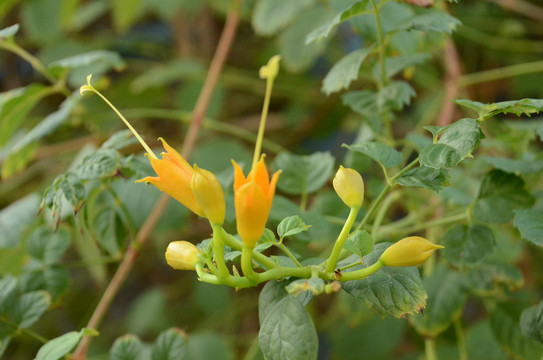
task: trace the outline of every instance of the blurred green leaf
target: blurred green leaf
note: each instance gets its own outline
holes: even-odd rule
[[[159,335],[154,344],[151,355],[151,360],[177,360],[185,357],[187,353],[187,340],[186,342],[187,335],[183,330],[176,328],[171,328],[164,331]]]
[[[461,23],[458,19],[442,11],[430,10],[432,11],[426,11],[421,14],[418,14],[408,19],[398,26],[398,30],[404,30],[408,31],[413,30],[417,30],[427,32],[437,32],[451,34]]]
[[[108,138],[101,146],[102,149],[106,149],[119,150],[124,148],[130,145],[138,143],[138,140],[133,135],[130,130],[126,129],[127,130],[122,130],[115,133]]]
[[[215,333],[207,332],[203,332],[199,333],[192,333],[189,335],[188,346],[188,354],[187,358],[191,360],[207,360],[211,359],[216,360],[230,360],[234,359],[234,354],[226,339]]]
[[[256,33],[260,35],[273,35],[293,21],[298,14],[314,3],[314,0],[302,0],[298,1],[284,0],[257,0],[253,10],[251,22]]]
[[[82,180],[87,180],[112,177],[116,175],[121,170],[121,162],[120,155],[116,150],[108,149],[98,149],[97,151],[85,157],[82,162],[74,169],[74,173]]]
[[[61,336],[56,338],[49,341],[44,345],[40,348],[34,360],[59,360],[70,352],[79,342],[82,337],[86,335],[91,336],[97,336],[97,331],[90,329],[83,329],[79,332],[73,331],[69,332]]]
[[[517,115],[517,116],[524,115],[530,116],[531,114],[538,113],[543,111],[543,99],[525,99],[486,104],[480,102],[461,99],[463,100],[453,100],[457,104],[466,107],[475,111],[479,114],[479,118],[483,120],[500,114],[506,114],[511,113]]]
[[[166,321],[165,309],[167,309],[166,299],[163,291],[159,288],[154,287],[148,290],[136,298],[129,308],[126,318],[126,327],[128,332],[135,333],[142,335],[146,334],[152,331],[160,332],[165,327]]]
[[[65,267],[57,266],[49,266],[45,268],[39,268],[32,271],[26,271],[20,278],[21,287],[26,291],[31,291],[44,290],[51,294],[53,302],[55,302],[64,294],[68,287],[69,277],[68,271]]]
[[[344,88],[347,89],[352,81],[358,79],[359,71],[360,67],[365,59],[373,49],[373,45],[372,47],[356,50],[346,55],[337,62],[334,65],[326,75],[323,81],[322,91],[327,95],[339,91]]]
[[[382,315],[389,315],[400,318],[412,313],[421,311],[426,305],[426,301],[427,295],[425,291],[418,271],[416,267],[384,267],[375,273],[363,279],[350,281],[344,283],[343,287],[347,292],[355,297],[363,300],[367,306],[377,311]],[[380,243],[375,245],[374,250],[368,255],[363,258],[363,267],[367,267],[378,261],[381,255],[391,243]],[[356,267],[352,269],[355,270],[362,267]]]
[[[513,159],[498,157],[484,157],[484,160],[491,165],[496,168],[502,170],[506,172],[518,174],[530,174],[537,173],[543,170],[543,160],[538,157],[530,159]]]
[[[391,146],[387,145],[377,142],[365,142],[365,143],[349,145],[343,144],[343,146],[351,150],[368,156],[379,163],[382,167],[389,168],[400,165],[402,158],[401,154]]]
[[[202,62],[192,59],[177,59],[165,64],[150,67],[150,68],[135,78],[130,87],[136,92],[142,92],[150,88],[163,87],[182,80],[201,80],[205,75],[205,68]]]
[[[50,44],[59,38],[61,34],[61,17],[63,0],[51,0],[46,2],[39,0],[30,0],[22,2],[21,13],[21,23],[27,37],[42,44]]]
[[[316,330],[310,315],[307,312],[301,302],[292,295],[287,295],[272,306],[266,314],[260,328],[259,335],[259,341],[260,347],[265,357],[270,360],[277,360],[288,358],[303,360],[316,360],[318,353],[318,339]]]
[[[67,68],[71,69],[83,67],[87,67],[93,64],[100,63],[108,65],[104,71],[112,68],[119,71],[125,68],[126,64],[120,55],[116,52],[104,50],[97,50],[72,56],[55,61],[49,64],[49,68]]]
[[[481,184],[478,197],[473,206],[473,213],[474,217],[484,222],[491,223],[504,223],[513,219],[514,215],[514,210],[518,209],[531,207],[534,203],[533,198],[526,188],[524,180],[519,176],[505,172],[501,170],[492,170],[486,175]]]
[[[520,328],[523,335],[529,338],[536,340],[541,343],[543,343],[543,300],[538,305],[525,309],[522,313],[520,319]]]
[[[53,230],[45,227],[36,228],[29,237],[26,244],[26,251],[33,257],[48,265],[58,263],[63,255],[70,245],[70,236],[69,232],[63,229],[53,233]]]
[[[422,165],[436,169],[447,167],[454,167],[461,161],[467,157],[471,157],[471,153],[476,149],[480,141],[484,136],[480,128],[481,126],[477,120],[465,118],[458,121],[440,130],[441,136],[437,143],[428,146],[422,150],[419,156]]]
[[[367,255],[370,254],[373,249],[374,245],[374,241],[372,237],[366,230],[361,230],[363,231],[358,230],[349,236],[344,244],[344,248],[356,254],[362,258]]]
[[[460,268],[470,267],[482,263],[490,254],[495,246],[495,240],[492,231],[487,227],[483,225],[456,225],[444,234],[441,241],[445,247],[442,251],[443,256],[451,263]]]
[[[510,265],[499,263],[483,263],[469,271],[467,285],[470,291],[478,296],[493,297],[502,297],[505,290],[511,292],[519,289],[524,285],[524,281],[522,273],[519,269]]]
[[[376,98],[376,103],[378,108],[382,110],[389,108],[393,110],[402,110],[405,105],[409,105],[411,101],[411,98],[415,96],[416,94],[414,90],[408,82],[402,81],[394,81],[389,84],[379,91]]]
[[[396,75],[407,67],[420,64],[427,61],[430,57],[430,54],[426,53],[418,53],[411,55],[402,55],[394,57],[387,57],[385,61],[386,77],[391,78]],[[373,69],[373,75],[377,80],[380,76],[380,63],[376,63]]]
[[[345,93],[342,97],[342,103],[348,106],[354,111],[364,116],[369,117],[373,116],[380,111],[379,110],[377,104],[377,95],[374,91],[368,90],[363,90],[359,91],[352,91]]]
[[[2,179],[7,179],[20,172],[27,167],[28,164],[35,158],[38,147],[36,143],[32,143],[27,145],[20,149],[16,152],[9,151],[8,157],[4,161],[1,168],[1,175]],[[9,147],[9,145],[5,147]]]
[[[19,328],[27,328],[35,324],[50,306],[51,302],[51,296],[46,291],[36,291],[24,294],[20,297],[9,313],[11,318],[14,323],[18,324]]]
[[[13,37],[19,30],[19,24],[14,24],[14,25],[4,28],[0,30],[0,40],[2,40]]]
[[[298,195],[304,193],[312,193],[320,189],[328,180],[332,174],[335,158],[328,152],[317,152],[306,156],[282,153],[277,156],[271,166],[276,170],[283,169],[277,185],[280,190],[286,193]]]
[[[407,172],[399,178],[395,180],[396,183],[403,186],[424,188],[438,192],[449,184],[448,175],[447,171],[444,169],[435,169],[424,166],[419,166]]]
[[[509,358],[500,348],[499,344],[493,335],[491,330],[489,321],[485,320],[479,322],[468,328],[466,336],[466,345],[470,359],[483,359],[504,360],[508,360]]]
[[[277,228],[277,233],[282,240],[282,238],[297,234],[303,231],[306,231],[310,226],[306,225],[300,217],[296,215],[293,215],[282,220],[279,224]]]
[[[522,237],[523,238],[538,246],[543,246],[543,213],[533,209],[520,209],[515,212],[514,221],[514,226],[519,229]]]
[[[112,0],[111,3],[112,11],[113,23],[118,32],[124,32],[130,28],[138,19],[144,10],[143,6],[144,4],[143,0]]]
[[[4,305],[4,301],[13,294],[16,288],[17,284],[17,280],[13,277],[9,275],[2,277],[2,279],[0,279],[0,307],[4,307],[1,305]],[[3,310],[5,309],[0,309],[0,314]]]
[[[0,236],[0,248],[17,246],[23,234],[36,219],[36,215],[39,207],[39,196],[36,194],[30,194],[9,205],[0,211],[0,232],[3,236]]]
[[[129,334],[116,339],[111,348],[109,352],[110,360],[138,360],[142,359],[143,345],[138,337],[134,335]]]

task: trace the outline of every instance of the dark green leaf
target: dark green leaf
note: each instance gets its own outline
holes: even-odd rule
[[[290,283],[286,280],[281,281],[271,281],[266,283],[261,292],[259,296],[258,306],[259,320],[261,326],[265,319],[270,313],[273,307],[281,300],[288,295],[288,294],[285,288]],[[303,294],[295,298],[301,302],[303,306],[307,305],[312,298],[312,294],[307,293]]]
[[[75,174],[71,172],[68,172],[61,176],[61,180],[58,185],[58,188],[61,189],[66,199],[73,207],[75,212],[79,211],[83,205],[86,199],[86,192],[80,178]]]
[[[486,157],[483,159],[494,167],[503,171],[518,174],[528,174],[537,173],[543,170],[543,160],[537,159],[515,159],[492,157]]]
[[[441,242],[445,247],[442,251],[443,256],[451,263],[460,268],[469,267],[482,263],[490,254],[495,246],[495,241],[493,233],[488,227],[481,225],[456,225],[444,234]]]
[[[543,344],[543,300],[537,305],[524,310],[521,315],[520,320],[520,328],[523,335],[527,337],[538,341]]]
[[[373,116],[380,111],[377,106],[377,94],[370,90],[363,90],[359,91],[352,91],[344,94],[342,97],[343,104],[347,105],[354,111],[364,116],[369,117]]]
[[[170,328],[170,329],[163,331],[156,340],[152,350],[151,359],[154,360],[176,360],[181,359],[186,356],[187,350],[186,334],[183,330],[175,328]]]
[[[405,315],[421,311],[426,305],[427,294],[423,287],[417,267],[384,267],[375,273],[363,279],[346,282],[343,287],[346,291],[357,298],[361,299],[365,302],[367,306],[377,311],[383,315],[390,315],[399,318],[404,317]],[[364,266],[369,266],[376,262],[390,243],[381,243],[376,245],[371,253],[363,258]]]
[[[300,301],[292,295],[287,295],[275,304],[271,308],[263,320],[259,333],[259,341],[260,347],[265,357],[270,360],[294,359],[303,360],[316,360],[318,353],[318,336],[311,318]]]
[[[305,39],[305,43],[307,44],[312,42],[321,40],[329,36],[330,32],[338,25],[343,22],[349,19],[357,16],[362,14],[371,13],[371,10],[366,10],[367,5],[369,1],[367,0],[363,0],[354,3],[346,9],[338,13],[333,19],[322,26],[317,28],[307,35]]]
[[[18,324],[19,328],[27,328],[36,323],[49,307],[51,303],[51,297],[46,291],[37,291],[31,292],[22,295],[10,312],[10,317],[14,323]]]
[[[0,281],[0,308],[4,301],[13,294],[14,294],[14,290],[16,289],[17,284],[17,280],[13,277],[9,275],[3,277]],[[1,313],[3,309],[0,309],[0,313]]]
[[[468,284],[469,290],[478,296],[483,297],[501,297],[506,291],[511,292],[519,289],[524,285],[524,281],[522,273],[519,268],[510,265],[498,263],[483,263],[469,271],[468,276]]]
[[[365,143],[349,145],[344,144],[342,145],[352,151],[354,151],[366,155],[370,157],[386,168],[389,168],[400,165],[402,158],[401,154],[391,146],[376,142],[365,142]]]
[[[40,227],[33,231],[26,243],[26,251],[33,257],[44,262],[46,264],[52,264],[57,263],[68,248],[70,244],[70,235],[66,230],[62,229],[54,233],[53,230],[44,227]]]
[[[356,50],[348,54],[338,61],[330,70],[323,81],[322,91],[327,95],[339,91],[344,88],[347,89],[352,81],[356,80],[359,74],[359,70],[362,63],[368,55],[373,49],[373,47]]]
[[[302,0],[298,1],[282,0],[258,0],[255,5],[252,17],[252,24],[256,33],[260,35],[272,35],[276,33],[294,20],[297,15],[314,2],[313,0]]]
[[[495,338],[490,327],[490,323],[487,319],[476,323],[467,330],[466,339],[466,345],[468,353],[470,359],[481,359],[504,360],[510,359],[501,349],[499,344]]]
[[[372,237],[365,229],[361,231],[359,230],[349,236],[344,245],[344,248],[360,256],[361,258],[371,253],[373,249],[374,245],[374,241]]]
[[[97,331],[90,329],[83,329],[78,332],[74,331],[70,332],[49,341],[44,345],[40,348],[34,360],[59,360],[70,352],[79,342],[82,337],[86,335],[91,336],[97,336]]]
[[[396,183],[403,186],[424,188],[438,192],[446,186],[449,185],[448,172],[444,169],[435,169],[424,166],[420,166],[407,172],[399,178],[395,180]]]
[[[188,346],[188,354],[187,358],[191,360],[234,360],[234,354],[228,341],[224,338],[215,333],[207,332],[202,332],[200,333],[191,333],[189,337]]]
[[[0,31],[0,40],[1,40],[12,37],[18,32],[19,28],[19,24],[15,24],[13,25],[8,27],[1,30]]]
[[[379,91],[376,98],[377,107],[382,110],[389,108],[393,110],[402,110],[405,105],[409,105],[412,97],[416,95],[414,90],[408,82],[402,81],[396,81],[391,83]]]
[[[516,175],[505,172],[501,170],[492,170],[486,175],[481,184],[478,197],[473,206],[473,215],[478,219],[484,222],[493,223],[504,223],[513,219],[514,214],[514,210],[524,208],[531,207],[534,203],[534,199],[528,191],[522,178]]]
[[[538,113],[543,111],[543,99],[526,99],[486,104],[474,101],[467,100],[461,99],[463,100],[453,100],[457,104],[472,109],[478,113],[480,119],[486,119],[501,114],[506,114],[511,113],[517,115],[517,116],[524,115],[530,116],[531,114]]]
[[[74,171],[82,180],[86,180],[111,177],[116,175],[119,170],[120,172],[121,164],[120,156],[117,151],[110,149],[98,149],[97,151],[85,157],[80,165],[78,165]]]
[[[424,280],[424,287],[428,292],[428,303],[424,312],[424,316],[420,315],[416,315],[409,317],[410,321],[414,326],[418,333],[426,337],[436,337],[448,328],[454,319],[461,314],[467,295],[464,290],[464,281],[462,275],[456,272],[447,269],[443,267],[438,269],[429,277]]]
[[[334,157],[328,152],[316,152],[312,154],[304,156],[282,153],[277,156],[272,165],[275,170],[282,169],[283,171],[279,178],[278,185],[279,189],[289,194],[293,194],[312,193],[320,189],[328,180],[332,174],[334,163]]]
[[[480,141],[484,136],[480,128],[480,123],[473,119],[466,118],[458,121],[440,130],[441,136],[437,143],[428,146],[422,150],[419,156],[422,165],[436,169],[447,167],[455,167],[461,160],[471,156],[472,151],[476,149]]]
[[[107,140],[102,144],[101,148],[106,149],[119,150],[123,148],[133,144],[138,143],[138,140],[132,135],[131,131],[127,129],[128,130],[122,130],[115,133]]]
[[[279,237],[282,238],[290,236],[308,230],[309,226],[305,224],[299,216],[294,215],[287,218],[283,219],[279,225],[278,224],[277,230]]]
[[[142,359],[143,345],[138,337],[134,335],[129,334],[119,338],[115,340],[112,347],[109,352],[110,360],[138,360]]]
[[[514,226],[519,229],[522,237],[527,240],[538,246],[543,246],[543,213],[533,209],[522,209],[515,212],[514,222]]]
[[[446,13],[439,11],[427,11],[408,19],[398,27],[398,30],[418,30],[428,32],[437,32],[451,34],[461,22],[454,17]]]

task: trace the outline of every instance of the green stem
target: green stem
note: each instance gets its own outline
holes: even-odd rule
[[[363,228],[373,215],[380,203],[381,203],[392,186],[390,184],[386,184],[379,195],[372,203],[368,211],[365,215],[361,222],[359,223],[355,229],[355,231],[361,230]]]
[[[197,263],[195,266],[195,269],[198,275],[200,281],[209,283],[217,285],[221,285],[222,283],[220,279],[214,275],[209,274],[205,272],[201,263]]]
[[[338,279],[341,281],[345,281],[356,280],[364,278],[374,273],[384,266],[384,265],[380,260],[375,263],[367,267],[362,269],[344,273],[342,273],[340,278]]]
[[[266,90],[259,128],[256,141],[254,155],[252,165],[252,169],[256,169],[256,165],[260,157],[266,123],[269,107],[273,85],[275,77],[269,76],[266,82]]]
[[[399,191],[390,193],[384,200],[383,204],[377,213],[374,221],[372,225],[372,229],[371,233],[374,239],[376,238],[380,229],[381,224],[388,209],[401,195]]]
[[[228,283],[229,278],[230,274],[226,266],[224,258],[224,243],[222,235],[222,226],[218,224],[212,224],[213,233],[212,246],[215,261],[217,264],[219,275],[223,283]]]
[[[19,56],[28,62],[35,70],[41,74],[52,84],[56,84],[57,81],[49,72],[44,66],[39,59],[35,57],[28,52],[24,49],[20,47],[15,43],[3,41],[0,41],[0,48],[11,52]]]
[[[464,333],[460,319],[460,317],[456,317],[453,321],[453,324],[457,341],[457,343],[459,354],[459,360],[469,360]]]
[[[289,249],[282,243],[281,242],[275,245],[279,246],[282,250],[282,251],[286,253],[289,258],[299,267],[303,267],[300,262],[296,259]]]
[[[38,341],[44,344],[48,342],[48,339],[29,329],[25,328],[21,328],[16,324],[9,320],[5,318],[1,318],[0,321],[1,321],[11,328],[16,332],[18,331],[33,338]]]
[[[425,355],[426,359],[424,360],[438,360],[437,354],[436,351],[435,340],[432,338],[426,338],[425,341]]]
[[[359,208],[351,207],[349,215],[335,243],[331,254],[327,262],[326,269],[327,272],[333,272],[335,268],[340,253],[346,240],[349,233],[355,221],[359,211]]]
[[[225,245],[229,246],[235,250],[242,251],[243,246],[242,242],[235,237],[227,233],[223,228],[223,240]],[[268,269],[270,269],[278,266],[276,262],[264,255],[255,250],[254,250],[252,255],[255,260],[263,265]]]
[[[457,214],[442,218],[431,221],[428,221],[422,224],[418,224],[410,227],[401,231],[408,233],[416,232],[434,227],[451,223],[454,223],[466,219],[468,216],[467,212],[462,212],[464,213]],[[388,233],[389,232],[394,231],[394,229],[386,229],[384,232]]]
[[[511,77],[543,71],[543,61],[537,61],[535,62],[525,63],[493,69],[464,75],[459,78],[458,81],[459,86],[464,86],[464,87],[480,83],[492,81]]]
[[[261,281],[258,273],[254,272],[252,265],[252,256],[254,247],[243,246],[242,251],[241,260],[241,264],[244,275],[249,279],[252,283],[257,284]]]

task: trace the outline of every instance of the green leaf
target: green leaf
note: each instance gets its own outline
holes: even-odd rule
[[[458,121],[448,126],[440,131],[442,135],[438,142],[428,146],[421,151],[419,158],[422,165],[436,169],[447,167],[454,167],[461,161],[467,157],[471,157],[471,153],[476,149],[480,141],[484,136],[480,128],[481,126],[477,120],[465,118]]]
[[[33,42],[38,42],[42,44],[50,44],[56,40],[58,40],[61,33],[61,9],[63,1],[61,0],[51,0],[46,2],[40,1],[29,1],[21,2],[21,12],[20,12],[22,27],[24,29],[26,38],[31,40]]]
[[[283,280],[281,281],[271,281],[266,283],[261,292],[259,296],[258,307],[259,322],[262,326],[264,320],[270,313],[273,307],[281,300],[288,295],[288,293],[285,288],[289,284],[289,280]],[[303,306],[307,305],[312,298],[312,295],[309,293],[305,293],[295,298],[301,302]]]
[[[131,87],[134,91],[140,93],[151,88],[164,87],[179,82],[180,80],[201,81],[205,77],[206,69],[201,61],[198,61],[194,59],[175,59],[164,64],[156,65],[151,67],[140,75],[132,82]]]
[[[4,301],[11,296],[14,292],[16,288],[17,284],[17,280],[13,277],[9,275],[8,275],[0,279],[0,308]],[[2,310],[0,310],[1,314]]]
[[[410,170],[399,178],[395,180],[396,183],[403,186],[424,188],[438,192],[449,184],[449,179],[448,172],[444,169],[435,169],[424,166],[420,166]]]
[[[363,300],[367,306],[377,311],[382,315],[390,315],[399,318],[403,317],[408,314],[421,311],[426,305],[427,294],[423,287],[417,267],[384,267],[370,276],[360,280],[355,280],[346,282],[343,287],[347,292],[355,297]],[[391,243],[381,243],[376,245],[371,253],[363,258],[364,267],[371,265],[377,261],[386,248]]]
[[[377,107],[382,110],[389,108],[393,110],[402,110],[405,105],[409,105],[412,97],[416,95],[414,90],[408,82],[402,81],[396,81],[391,83],[379,91],[376,98]]]
[[[126,65],[123,59],[117,52],[104,50],[96,50],[93,51],[68,57],[51,63],[48,67],[53,68],[67,68],[71,69],[89,66],[98,63],[103,64],[107,66],[104,72],[112,68],[118,71],[120,71],[124,69]]]
[[[252,16],[251,22],[256,33],[260,35],[272,35],[276,33],[294,20],[297,15],[314,2],[313,0],[302,0],[298,1],[284,0],[258,0],[255,5]]]
[[[142,359],[143,345],[138,337],[134,335],[129,334],[116,339],[109,353],[110,360],[138,360]]]
[[[374,91],[368,90],[362,90],[360,91],[353,91],[345,93],[342,97],[343,104],[348,106],[354,111],[366,117],[371,117],[380,111],[377,106],[377,95]]]
[[[344,248],[356,254],[362,258],[363,257],[371,253],[373,249],[374,245],[374,241],[372,237],[366,230],[359,230],[354,233],[350,235],[344,244]]]
[[[514,226],[519,229],[522,238],[526,239],[534,244],[539,246],[543,246],[543,213],[533,209],[522,209],[515,212],[514,221]]]
[[[98,149],[97,151],[85,157],[80,165],[77,166],[74,170],[75,174],[82,180],[87,180],[112,177],[116,175],[121,170],[121,161],[119,153],[115,150],[109,149]]]
[[[124,32],[128,30],[138,19],[142,13],[144,9],[144,2],[141,0],[111,0],[112,11],[113,23],[118,32]]]
[[[522,273],[520,269],[510,265],[499,263],[483,263],[469,271],[468,276],[468,286],[470,291],[480,297],[489,297],[500,298],[507,292],[511,292],[519,289],[524,285],[524,281]]]
[[[300,217],[295,215],[289,217],[282,220],[278,226],[277,229],[278,234],[281,239],[285,237],[291,236],[307,230],[310,226],[306,225]]]
[[[191,333],[189,337],[188,346],[188,354],[187,359],[194,360],[234,360],[234,354],[228,341],[224,338],[215,333],[207,332],[202,332],[200,333]]]
[[[344,144],[341,146],[348,148],[349,150],[363,154],[371,158],[377,162],[382,166],[386,168],[389,168],[400,165],[402,158],[401,153],[400,153],[392,147],[378,142],[365,142],[365,143],[349,145]]]
[[[329,36],[330,32],[338,25],[341,23],[359,15],[371,13],[373,10],[366,10],[367,5],[369,1],[367,0],[363,0],[354,3],[346,9],[340,12],[330,21],[329,21],[324,25],[315,29],[307,35],[305,39],[305,43],[308,44],[315,41],[320,41]]]
[[[44,262],[47,265],[58,263],[70,244],[70,235],[67,230],[62,229],[54,233],[53,230],[43,227],[39,227],[32,232],[26,243],[26,251],[33,257]]]
[[[51,297],[46,291],[37,291],[31,292],[22,295],[10,312],[10,316],[13,322],[17,324],[19,328],[27,328],[36,323],[49,307],[51,303]]]
[[[0,31],[0,40],[2,40],[13,37],[18,31],[19,29],[19,24],[15,24],[13,25],[8,27],[1,30]]]
[[[311,318],[300,301],[291,295],[287,295],[271,307],[262,324],[259,333],[259,342],[262,352],[267,359],[272,360],[292,359],[303,360],[316,360],[318,353],[318,340],[317,333]]]
[[[10,144],[5,146],[2,152],[6,150],[7,156],[4,161],[1,167],[1,175],[2,179],[7,179],[20,172],[27,167],[28,164],[35,158],[36,154],[38,148],[37,143],[33,143],[27,145],[20,149],[16,152],[12,152],[10,148]]]
[[[272,164],[272,167],[277,170],[282,169],[283,171],[280,177],[277,185],[279,189],[289,194],[298,195],[304,193],[312,193],[320,189],[328,180],[332,174],[334,163],[334,157],[328,152],[316,152],[310,155],[298,155],[283,153],[278,155]]]
[[[69,172],[61,175],[61,180],[58,185],[58,186],[62,191],[66,199],[73,207],[75,212],[79,211],[85,202],[86,192],[80,178],[76,174]]]
[[[457,317],[461,315],[464,304],[467,298],[467,295],[464,290],[464,281],[462,275],[458,273],[442,267],[436,270],[432,275],[424,280],[424,287],[428,292],[428,303],[424,312],[424,316],[415,315],[409,317],[410,322],[412,323],[418,333],[425,337],[435,338],[449,327],[453,320]]]
[[[491,165],[496,168],[502,170],[506,172],[518,174],[530,174],[537,173],[543,170],[543,161],[537,158],[527,159],[514,159],[494,157],[484,157],[484,160]]]
[[[543,344],[543,300],[538,305],[525,309],[522,313],[520,319],[520,328],[523,335],[527,337],[538,341]]]
[[[522,115],[531,116],[531,114],[538,113],[543,111],[543,99],[525,99],[486,104],[479,102],[462,99],[463,100],[453,100],[457,104],[466,107],[475,111],[479,114],[479,118],[483,120],[500,114],[506,114],[511,113],[518,116]]]
[[[418,14],[408,19],[399,26],[397,30],[404,30],[408,31],[413,30],[417,30],[427,32],[435,32],[451,34],[461,23],[458,19],[450,15],[440,11],[428,11]]]
[[[34,360],[58,360],[66,355],[79,343],[80,339],[84,336],[97,336],[97,331],[90,329],[83,329],[78,332],[74,331],[70,332],[49,341],[44,345],[40,348]]]
[[[130,145],[138,143],[138,140],[132,134],[130,130],[126,129],[127,130],[122,130],[115,133],[107,140],[101,145],[101,149],[106,149],[119,150],[124,148]]]
[[[504,223],[513,219],[514,215],[514,210],[518,209],[531,207],[534,203],[534,199],[528,191],[522,178],[516,175],[505,172],[501,170],[492,170],[486,175],[481,184],[478,197],[473,206],[473,213],[474,217],[484,222],[491,223]]]
[[[510,359],[501,349],[490,328],[490,323],[488,319],[480,321],[469,327],[466,336],[466,345],[470,359],[481,359],[504,360]]]
[[[0,211],[0,232],[3,236],[0,236],[0,248],[9,247],[14,247],[19,244],[21,238],[30,225],[35,221],[39,206],[39,196],[35,194],[31,194],[23,198],[12,203]]]
[[[323,279],[319,278],[312,278],[308,279],[301,279],[295,280],[286,286],[287,293],[292,295],[297,296],[305,292],[309,292],[313,295],[318,295],[324,293],[325,289],[325,283]]]
[[[442,251],[442,255],[451,263],[460,268],[471,267],[481,263],[491,254],[495,246],[495,240],[492,231],[487,227],[483,225],[456,225],[445,233],[441,241],[445,247]]]
[[[543,353],[543,345],[542,345],[531,339],[524,337],[520,331],[517,317],[508,313],[502,306],[496,306],[492,312],[490,318],[491,327],[495,337],[501,345],[511,357],[516,360],[528,360],[539,359]]]
[[[386,77],[389,79],[398,74],[407,67],[420,64],[427,61],[430,57],[430,54],[426,53],[418,53],[411,55],[404,55],[393,57],[387,57],[385,61]],[[376,79],[380,78],[380,63],[376,63],[373,69],[373,75]]]
[[[372,47],[356,50],[348,54],[341,59],[333,66],[325,77],[323,81],[322,91],[327,95],[339,91],[344,88],[347,89],[352,81],[356,80],[359,74],[359,70],[362,63],[374,47]]]
[[[170,329],[163,331],[156,340],[152,350],[151,359],[154,360],[176,360],[181,359],[186,356],[187,350],[186,334],[183,330],[176,328],[170,328]]]

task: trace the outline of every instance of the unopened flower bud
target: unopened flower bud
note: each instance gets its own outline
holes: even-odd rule
[[[198,255],[200,251],[195,245],[187,241],[174,241],[169,244],[166,251],[165,256],[167,262],[173,269],[180,270],[195,270],[195,265],[198,261]]]
[[[380,260],[384,265],[396,267],[415,266],[424,263],[432,254],[436,250],[445,247],[433,243],[421,237],[415,236],[407,237],[399,241],[387,248],[380,258]]]
[[[364,183],[362,177],[356,170],[340,166],[333,180],[333,186],[336,192],[345,204],[351,208],[360,208],[362,204],[364,196]]]
[[[225,216],[225,202],[223,189],[216,176],[209,171],[199,168],[195,165],[191,183],[191,190],[199,205],[202,209],[206,217],[213,224],[223,224]]]

